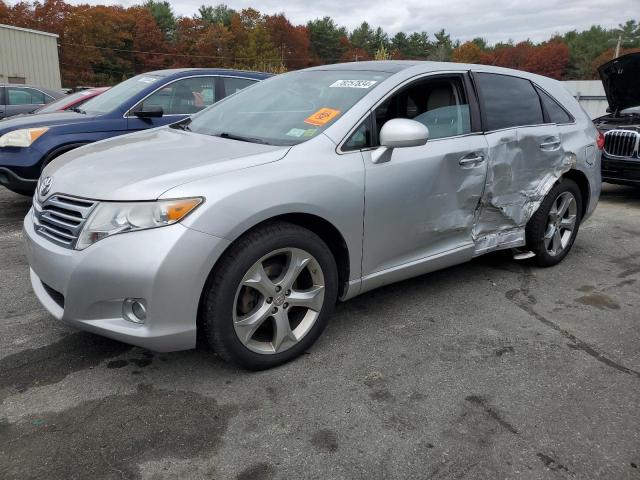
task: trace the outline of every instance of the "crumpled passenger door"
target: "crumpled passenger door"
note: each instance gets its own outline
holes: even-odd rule
[[[489,147],[487,181],[477,222],[473,232],[476,243],[476,255],[496,249],[523,246],[525,239],[524,228],[546,194],[566,167],[567,159],[561,142],[559,128],[553,124],[525,127],[520,127],[489,133],[485,135]]]

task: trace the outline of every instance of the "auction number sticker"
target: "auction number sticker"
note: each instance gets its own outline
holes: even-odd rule
[[[315,126],[320,126],[324,125],[340,114],[340,110],[337,110],[329,108],[322,108],[305,119],[304,122]]]
[[[330,88],[355,88],[368,89],[378,82],[377,81],[371,80],[339,80],[330,85]]]

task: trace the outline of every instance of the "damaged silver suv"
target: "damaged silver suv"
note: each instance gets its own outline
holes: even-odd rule
[[[598,132],[570,94],[556,81],[536,75],[487,66],[444,63],[388,61],[331,65],[284,74],[254,85],[177,124],[99,142],[64,154],[45,168],[24,227],[33,288],[43,305],[56,317],[80,328],[161,352],[195,347],[198,339],[214,348],[222,357],[248,369],[265,369],[292,359],[310,347],[324,329],[335,302],[396,281],[460,263],[494,250],[514,249],[518,257],[531,257],[542,266],[556,265],[569,253],[580,225],[595,209],[601,186]]]

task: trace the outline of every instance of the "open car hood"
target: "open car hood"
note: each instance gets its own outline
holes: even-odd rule
[[[618,112],[621,110],[640,105],[640,52],[636,52],[619,57],[600,66],[598,71],[603,84],[609,105],[612,112]]]

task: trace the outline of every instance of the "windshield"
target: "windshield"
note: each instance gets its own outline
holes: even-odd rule
[[[163,77],[154,75],[143,74],[131,78],[113,87],[104,93],[89,100],[82,106],[82,110],[91,114],[105,114],[111,112],[122,104],[131,97],[137,94]]]
[[[391,74],[383,72],[322,70],[293,72],[275,77],[252,86],[193,116],[187,128],[194,132],[252,142],[279,145],[296,145],[316,136],[347,112],[352,106]]]

